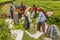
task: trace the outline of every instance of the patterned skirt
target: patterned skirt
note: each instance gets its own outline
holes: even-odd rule
[[[14,22],[15,24],[19,24],[19,16],[17,12],[14,12],[13,17]]]

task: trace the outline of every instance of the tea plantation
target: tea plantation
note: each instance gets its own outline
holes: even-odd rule
[[[33,7],[31,6],[35,4],[37,7],[41,8],[41,7],[45,9],[47,11],[52,11],[53,13],[54,14],[50,17],[48,17],[47,22],[47,23],[51,24],[55,24],[59,26],[60,26],[60,1],[43,1],[37,0],[39,1],[35,0],[30,1],[32,0],[25,0],[27,1],[23,0],[17,0],[13,3],[16,5],[20,5],[21,1],[23,1],[27,7],[29,6]]]
[[[8,1],[12,1],[10,0],[0,0],[0,3]]]
[[[44,8],[44,10],[46,10],[46,11],[52,11],[53,12],[53,15],[50,17],[47,18],[47,21],[46,21],[48,25],[55,24],[59,27],[60,30],[60,1],[55,1],[53,0],[52,1],[50,0],[48,1],[46,0],[46,1],[40,1],[40,0],[17,0],[13,2],[14,3],[14,5],[20,5],[21,1],[23,1],[24,3],[28,7],[30,6],[32,7],[32,5],[34,5],[35,4],[38,8]],[[1,28],[1,32],[3,30],[3,32],[2,32],[0,37],[1,40],[9,40],[9,38],[10,38],[10,40],[12,40],[12,38],[10,37],[10,31],[9,31],[8,27],[6,28],[6,31],[3,30],[6,27],[4,26],[4,28],[3,27]],[[29,36],[24,32],[23,40],[41,40],[41,38],[43,38],[47,36],[45,34],[41,36],[40,38],[37,39],[34,39]],[[8,9],[10,4],[7,4],[5,5],[0,8],[0,15],[1,13],[9,13],[9,9]],[[13,28],[18,30],[18,29],[21,29],[25,31],[24,27],[23,27],[23,25],[21,24],[22,23],[22,20],[20,20],[20,24],[19,25],[16,25],[14,24],[15,28]],[[5,34],[7,37],[9,37],[9,38],[5,39],[5,36],[3,36]],[[60,40],[59,36],[57,40]],[[32,19],[33,21],[35,21],[35,19]],[[1,22],[3,23],[3,21],[2,20],[0,21]],[[0,23],[1,25],[5,25],[5,24],[2,24]],[[1,0],[0,2],[2,2]],[[29,31],[28,29],[27,31]],[[8,10],[8,11],[7,11]],[[3,32],[4,32],[4,33]],[[3,34],[2,33],[3,33]]]
[[[13,40],[10,33],[10,28],[9,30],[8,25],[5,21],[4,23],[4,20],[0,18],[0,40]]]

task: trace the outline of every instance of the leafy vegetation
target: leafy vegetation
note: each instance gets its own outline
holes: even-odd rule
[[[7,22],[6,24],[4,20],[0,18],[0,40],[12,40],[10,33],[10,31],[8,27],[8,26]]]
[[[0,3],[8,1],[12,1],[10,0],[0,0]]]
[[[33,1],[29,0],[24,1],[26,0],[16,0],[14,3],[14,5],[20,5],[21,1],[25,2],[23,3],[28,7],[29,6],[33,7],[31,6],[35,4],[35,5],[40,8],[44,8],[44,10],[48,11],[52,11],[53,13],[54,14],[50,17],[48,17],[47,22],[49,24],[55,24],[59,26],[60,26],[60,17],[59,19],[60,15],[59,12],[60,14],[60,1],[43,1],[37,0],[39,1],[35,0],[31,0]]]
[[[59,20],[60,20],[59,16],[60,17],[60,14],[59,13],[60,13],[60,5],[59,4],[60,4],[60,1],[40,1],[40,0],[37,1],[37,0],[32,0],[32,1],[31,0],[27,0],[25,1],[25,0],[17,0],[14,2],[14,5],[20,5],[21,1],[25,2],[24,3],[28,8],[30,6],[32,7],[32,5],[34,5],[35,4],[38,7],[41,8],[41,7],[44,8],[44,10],[46,10],[46,11],[52,11],[53,12],[53,15],[51,17],[48,17],[47,21],[46,22],[48,23],[48,25],[51,25],[51,24],[56,24],[57,26],[60,26],[60,21]],[[46,35],[45,36],[44,35],[37,39],[30,38],[26,33],[24,33],[24,37],[23,37],[23,40],[41,40],[41,38],[43,38],[46,37]],[[18,28],[22,29],[20,28],[21,26],[15,25],[16,30]],[[60,40],[59,37],[57,39]],[[23,29],[23,26],[22,26]],[[59,21],[57,22],[57,21]],[[34,19],[33,19],[34,20]],[[35,22],[35,21],[34,22]],[[20,23],[21,23],[21,22]],[[20,24],[19,24],[20,25]],[[18,27],[17,26],[18,26]],[[59,27],[60,28],[60,27]]]

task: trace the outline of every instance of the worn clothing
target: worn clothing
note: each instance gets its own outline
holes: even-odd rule
[[[22,12],[18,9],[15,9],[14,12],[18,12],[18,15],[20,19],[22,16]]]
[[[14,9],[14,12],[18,12],[18,13],[22,14],[22,10],[21,12],[20,9]]]
[[[26,15],[28,18],[29,22],[31,22],[30,17],[31,12],[30,14],[29,10],[26,14]]]
[[[36,12],[34,10],[31,15],[31,18],[36,18]]]
[[[37,20],[37,22],[42,22],[46,20],[46,17],[42,11],[41,13],[40,11],[39,16]]]
[[[22,11],[25,11],[26,7],[24,4],[20,4]]]
[[[13,20],[13,12],[10,12],[10,14]]]
[[[25,29],[29,29],[30,24],[27,16],[25,16],[24,24],[25,28]]]
[[[10,14],[13,20],[13,10],[14,10],[11,6],[10,10]]]
[[[33,7],[33,11],[37,12],[37,7]]]
[[[57,35],[57,31],[55,27],[51,26],[53,27],[49,27],[48,32],[48,37],[52,37],[53,40],[56,40]]]
[[[18,12],[14,12],[13,17],[14,22],[15,24],[19,24],[19,19]]]
[[[13,7],[11,8],[15,8],[13,4],[11,4],[9,5]]]
[[[19,18],[21,19],[22,15],[23,14],[18,13]]]
[[[24,25],[26,29],[29,29],[30,23],[30,12],[29,11],[25,14],[25,18]]]
[[[37,22],[38,30],[40,30],[40,25],[42,25],[42,28],[45,33],[45,23],[46,17],[43,12],[40,12],[39,15],[38,20],[37,18]]]
[[[10,8],[10,12],[13,12],[14,9],[12,8]]]
[[[35,7],[37,6],[33,7],[33,14],[34,12],[33,18],[36,18],[37,7]]]
[[[38,21],[37,26],[39,31],[40,31],[41,23],[39,22]]]

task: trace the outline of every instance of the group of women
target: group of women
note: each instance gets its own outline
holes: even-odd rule
[[[46,21],[46,16],[47,16],[45,11],[44,11],[44,9],[41,8],[37,8],[37,6],[33,5],[33,7],[27,7],[23,4],[23,2],[21,3],[20,6],[14,6],[13,3],[10,5],[10,13],[11,13],[11,16],[15,23],[15,24],[19,24],[19,19],[21,19],[22,15],[24,16],[25,20],[24,20],[24,25],[26,29],[29,29],[30,26],[30,23],[31,23],[31,18],[37,18],[37,26],[39,31],[40,31],[40,27],[42,25],[42,28],[44,33],[45,32],[45,21]],[[38,11],[39,15],[37,16],[37,11]],[[31,10],[32,10],[32,13],[31,13]],[[38,18],[37,18],[38,17]]]

